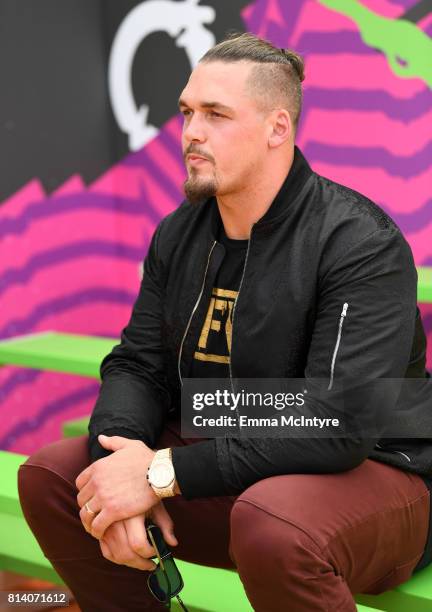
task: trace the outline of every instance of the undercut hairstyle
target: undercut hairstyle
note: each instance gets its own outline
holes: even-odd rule
[[[297,127],[302,107],[302,90],[301,83],[304,79],[304,62],[301,56],[292,50],[276,47],[269,42],[250,33],[243,33],[233,32],[222,41],[207,51],[200,60],[200,64],[218,61],[229,63],[245,61],[255,63],[248,78],[247,87],[251,95],[256,98],[259,109],[266,113],[279,106],[286,109],[289,113],[295,130]]]

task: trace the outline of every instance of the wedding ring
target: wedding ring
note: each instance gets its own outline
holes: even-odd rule
[[[88,503],[84,503],[86,504],[84,505],[86,510],[89,514],[95,514],[97,513],[92,510],[91,509]]]

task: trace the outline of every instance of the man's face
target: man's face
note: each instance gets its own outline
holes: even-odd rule
[[[187,84],[180,97],[179,106],[184,118],[182,137],[182,148],[188,175],[184,187],[186,195],[191,203],[196,203],[213,195],[222,196],[241,192],[246,186],[250,187],[263,164],[268,149],[267,144],[268,126],[262,113],[246,87],[246,81],[253,64],[248,62],[225,63],[221,62],[199,63],[192,73]]]

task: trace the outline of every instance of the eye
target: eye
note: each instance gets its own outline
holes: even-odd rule
[[[190,116],[188,115],[192,112],[188,109],[185,109],[181,110],[182,115],[185,117]]]
[[[223,115],[219,113],[218,113],[215,111],[211,111],[209,112],[210,116],[214,117],[219,118],[223,117]]]

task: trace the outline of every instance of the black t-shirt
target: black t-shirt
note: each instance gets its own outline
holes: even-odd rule
[[[222,225],[219,240],[225,247],[226,253],[216,278],[209,304],[206,317],[194,355],[190,376],[194,378],[224,378],[229,377],[229,366],[231,349],[232,311],[239,287],[243,270],[248,243],[248,240],[228,239]]]

